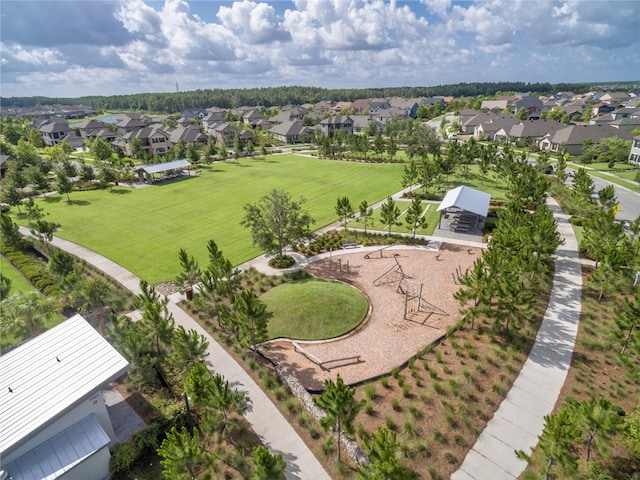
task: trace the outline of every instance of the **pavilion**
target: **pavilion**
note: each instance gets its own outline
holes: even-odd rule
[[[135,170],[138,174],[141,183],[153,183],[156,181],[155,174],[166,172],[176,171],[176,176],[182,175],[183,170],[186,169],[189,175],[189,168],[191,167],[191,163],[185,159],[178,160],[162,163],[150,165],[145,165],[136,167]],[[163,178],[167,178],[167,174]]]
[[[491,195],[481,191],[465,186],[460,186],[447,192],[437,210],[441,213],[438,228],[443,228],[443,220],[451,231],[465,233],[482,232],[485,220],[488,214],[491,197]]]

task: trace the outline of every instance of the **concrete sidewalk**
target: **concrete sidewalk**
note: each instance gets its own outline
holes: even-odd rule
[[[459,470],[451,476],[451,480],[516,480],[527,466],[526,462],[516,458],[514,450],[524,450],[527,454],[536,446],[544,426],[544,416],[551,413],[557,401],[571,363],[581,310],[581,294],[582,280],[577,241],[567,215],[562,214],[556,202],[549,198],[547,204],[553,210],[560,234],[566,242],[556,251],[555,274],[549,303],[535,342],[528,358],[508,394],[466,457]]]
[[[303,441],[263,391],[231,356],[198,324],[170,298],[168,307],[174,318],[177,325],[183,325],[186,330],[192,329],[205,336],[209,343],[207,362],[212,370],[223,375],[234,387],[247,393],[251,399],[249,410],[245,416],[256,433],[266,445],[275,452],[282,453],[287,463],[286,478],[293,480],[330,480],[330,477]],[[141,293],[139,286],[140,279],[130,272],[114,262],[91,250],[55,236],[51,243],[55,246],[76,256],[93,265],[119,282],[135,294]],[[21,229],[23,234],[30,235],[29,229]]]

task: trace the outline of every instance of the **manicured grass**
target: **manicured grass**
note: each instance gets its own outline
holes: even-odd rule
[[[295,155],[272,155],[266,159],[241,159],[240,164],[233,162],[214,164],[199,176],[137,189],[114,187],[113,192],[102,190],[71,193],[71,205],[59,194],[52,194],[41,202],[50,221],[60,223],[61,229],[56,235],[83,245],[102,254],[153,284],[174,279],[179,272],[178,250],[183,247],[203,265],[207,262],[206,243],[213,238],[228,259],[234,264],[239,264],[262,253],[253,245],[249,230],[239,225],[244,215],[243,205],[254,202],[274,188],[289,191],[295,200],[302,196],[308,199],[304,206],[315,220],[313,228],[319,228],[338,220],[335,210],[336,198],[347,195],[356,206],[364,199],[371,204],[401,189],[402,164],[348,162],[316,159]]]
[[[19,292],[34,290],[34,288],[12,265],[2,256],[0,256],[0,271],[4,277],[9,279],[11,282],[10,290],[8,296]]]
[[[364,318],[368,310],[368,302],[365,296],[354,288],[342,283],[318,280],[306,280],[298,283],[284,284],[271,289],[259,298],[266,303],[268,311],[274,312],[269,322],[269,338],[285,337],[302,340],[315,340],[331,338],[345,334],[357,326]],[[297,308],[290,308],[294,303]]]
[[[589,174],[599,178],[629,189],[633,191],[638,191],[639,189],[638,185],[630,182],[623,179],[618,175],[609,175],[605,173],[598,171],[592,170],[587,171]]]
[[[428,207],[424,215],[427,221],[427,228],[416,230],[416,235],[432,235],[438,225],[439,217],[437,210],[438,203],[423,203],[423,208]],[[407,225],[405,216],[406,212],[410,205],[411,201],[396,201],[396,205],[402,213],[399,219],[400,225],[391,226],[391,233],[412,233],[412,229]],[[387,232],[389,228],[383,224],[380,217],[380,208],[374,210],[373,222],[367,225],[367,230],[375,230]],[[363,223],[354,220],[347,224],[347,228],[364,229]]]

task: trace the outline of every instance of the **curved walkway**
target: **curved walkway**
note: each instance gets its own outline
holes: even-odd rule
[[[557,401],[570,367],[581,310],[581,294],[582,280],[577,241],[567,215],[562,214],[558,204],[550,198],[547,202],[554,213],[560,233],[565,242],[556,252],[555,273],[549,304],[535,342],[528,358],[508,394],[466,457],[459,470],[451,476],[451,480],[516,480],[528,465],[515,457],[515,450],[523,450],[528,453],[536,446],[544,426],[544,416],[552,412]]]
[[[528,358],[508,394],[466,457],[459,470],[452,475],[451,480],[516,480],[526,467],[526,462],[517,459],[514,452],[521,449],[528,453],[537,444],[544,425],[544,416],[552,412],[566,378],[571,361],[580,316],[582,279],[577,240],[567,215],[563,214],[554,199],[548,199],[547,203],[553,211],[561,235],[565,242],[556,252],[555,273],[549,304],[535,342]],[[223,350],[208,333],[176,304],[183,296],[176,294],[170,297],[169,307],[177,323],[204,335],[210,341],[208,361],[211,368],[222,374],[233,384],[250,395],[252,401],[251,408],[246,417],[260,438],[274,450],[282,453],[287,461],[287,479],[330,479],[328,474],[270,400],[232,357]],[[87,261],[115,279],[136,294],[140,292],[138,278],[123,267],[86,248],[54,236],[53,245]],[[270,275],[283,272],[269,267],[265,256],[259,256],[239,266],[242,270],[251,267]],[[430,240],[477,246],[482,244],[425,236]],[[307,259],[311,262],[329,254]],[[28,229],[21,229],[23,233],[29,234]]]
[[[247,393],[251,399],[249,410],[245,415],[254,430],[264,443],[276,452],[282,453],[287,463],[286,475],[287,479],[312,480],[330,480],[330,477],[293,428],[262,390],[234,359],[194,320],[171,299],[168,305],[177,325],[183,325],[186,330],[194,329],[209,341],[207,361],[211,370],[223,375],[231,385]],[[138,277],[114,262],[91,250],[66,240],[54,237],[51,244],[80,258],[91,264],[116,280],[135,294],[141,293]],[[22,229],[23,234],[29,235],[28,229]]]

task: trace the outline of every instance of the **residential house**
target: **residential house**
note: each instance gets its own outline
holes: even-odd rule
[[[520,120],[509,116],[495,116],[485,122],[483,122],[474,128],[474,133],[473,135],[476,140],[493,140],[495,133],[502,129],[510,128],[515,125],[521,122]]]
[[[361,115],[368,114],[369,110],[371,106],[371,99],[358,99],[351,103],[351,107],[356,115]]]
[[[149,124],[149,118],[141,114],[133,113],[129,113],[123,116],[116,124],[116,132],[118,137],[124,137],[128,133],[141,129],[145,127]]]
[[[184,126],[180,126],[173,128],[164,128],[165,132],[169,133],[170,149],[180,142],[185,143],[207,143],[207,137],[203,134],[202,134],[198,125],[191,124]]]
[[[592,106],[592,115],[595,117],[610,113],[617,108],[616,107],[615,105],[608,104],[606,103],[600,102],[593,105]]]
[[[388,122],[395,118],[401,119],[408,118],[408,113],[403,109],[395,107],[389,107],[391,108],[379,110],[371,115],[375,120],[383,124]]]
[[[256,128],[258,122],[264,120],[264,118],[262,114],[261,114],[256,110],[252,110],[244,115],[243,118],[243,123],[246,125],[250,126],[252,128]]]
[[[225,122],[225,114],[224,109],[220,111],[212,112],[207,114],[202,120],[203,128],[205,132],[207,132],[212,129],[215,125],[220,124]]]
[[[552,134],[547,134],[540,140],[539,145],[540,149],[555,152],[564,144],[567,152],[571,155],[579,155],[583,153],[583,142],[588,139],[592,140],[595,143],[599,143],[603,138],[616,137],[626,140],[630,140],[634,138],[630,133],[607,125],[571,125],[559,130]]]
[[[3,385],[0,394],[0,410],[2,414],[0,421],[0,454],[3,478],[24,479],[30,478],[47,479],[109,479],[109,447],[118,442],[101,391],[128,371],[129,364],[82,316],[76,315],[12,350],[0,357],[0,375]]]
[[[628,159],[629,163],[634,164],[640,166],[640,135],[633,137],[633,141]]]
[[[376,126],[376,130],[379,132],[383,132],[383,124],[375,119],[370,115],[352,115],[348,116],[353,120],[353,133],[362,133],[367,131],[371,122],[374,122]]]
[[[89,138],[89,133],[93,131],[102,129],[107,128],[107,125],[103,122],[99,120],[93,119],[88,119],[73,125],[75,126],[73,128],[78,130],[81,137],[85,139]]]
[[[543,107],[543,103],[541,99],[537,97],[533,96],[523,96],[515,101],[513,105],[512,113],[515,114],[522,108],[526,111],[527,115],[527,120],[536,120],[540,119]]]
[[[599,100],[604,103],[615,104],[621,104],[625,102],[629,99],[629,94],[625,92],[608,92],[602,95]]]
[[[464,109],[459,112],[459,123],[461,127],[469,120],[479,114],[480,112],[474,109]],[[472,128],[471,131],[466,133],[471,133],[473,130]]]
[[[280,123],[284,123],[292,121],[302,121],[305,116],[313,114],[314,113],[304,108],[297,106],[294,106],[268,119],[273,124]]]
[[[352,102],[348,101],[339,101],[341,102],[337,102],[331,110],[331,113],[335,115],[335,114],[339,114],[344,111],[350,110],[351,108]]]
[[[275,138],[282,142],[290,144],[299,143],[301,142],[303,133],[307,130],[301,121],[297,120],[289,120],[282,123],[280,123],[272,127],[269,131]]]
[[[228,123],[222,123],[214,126],[209,132],[216,140],[217,143],[227,146],[233,146],[236,136],[238,136],[242,142],[253,140],[253,135],[249,132],[245,130]]]
[[[41,125],[38,129],[46,146],[52,146],[58,143],[70,135],[75,135],[74,130],[70,128],[66,121],[47,121]]]
[[[132,141],[136,139],[140,140],[143,149],[151,156],[158,155],[162,155],[166,153],[170,150],[172,145],[169,132],[167,128],[159,124],[154,124],[134,131],[130,131],[121,137],[124,142],[124,148],[126,155],[133,156]]]
[[[614,110],[610,112],[613,120],[617,120],[625,118],[640,117],[640,109],[635,107],[622,107]]]
[[[559,107],[565,114],[569,116],[570,119],[575,120],[581,120],[583,116],[585,108],[585,104],[575,104],[574,103],[570,104],[560,105]]]
[[[205,109],[197,108],[189,108],[182,111],[181,114],[183,118],[188,119],[196,118],[200,120],[202,120],[208,113]]]
[[[325,113],[326,112],[332,112],[336,102],[329,100],[324,100],[318,102],[313,105],[313,110],[321,115]]]
[[[393,97],[389,99],[389,103],[392,108],[396,108],[405,112],[406,116],[416,119],[417,115],[417,111],[419,106],[419,99],[409,99],[397,97]]]
[[[508,100],[486,100],[482,102],[480,110],[485,113],[491,113],[498,114],[508,109],[510,110],[511,106]]]
[[[514,143],[519,146],[529,146],[532,144],[536,144],[546,135],[557,131],[567,126],[555,120],[540,120],[530,121],[522,121],[514,125],[500,128],[494,135],[494,139],[499,140],[504,143]]]
[[[377,99],[375,98],[370,100],[370,105],[368,111],[369,114],[374,114],[382,110],[392,108],[387,99],[379,98]]]
[[[320,128],[323,134],[329,136],[333,136],[335,132],[339,130],[346,134],[353,134],[353,120],[348,116],[339,115],[335,115],[324,119],[320,122]]]
[[[640,130],[640,116],[621,118],[607,124],[616,128],[629,132],[636,130]]]

